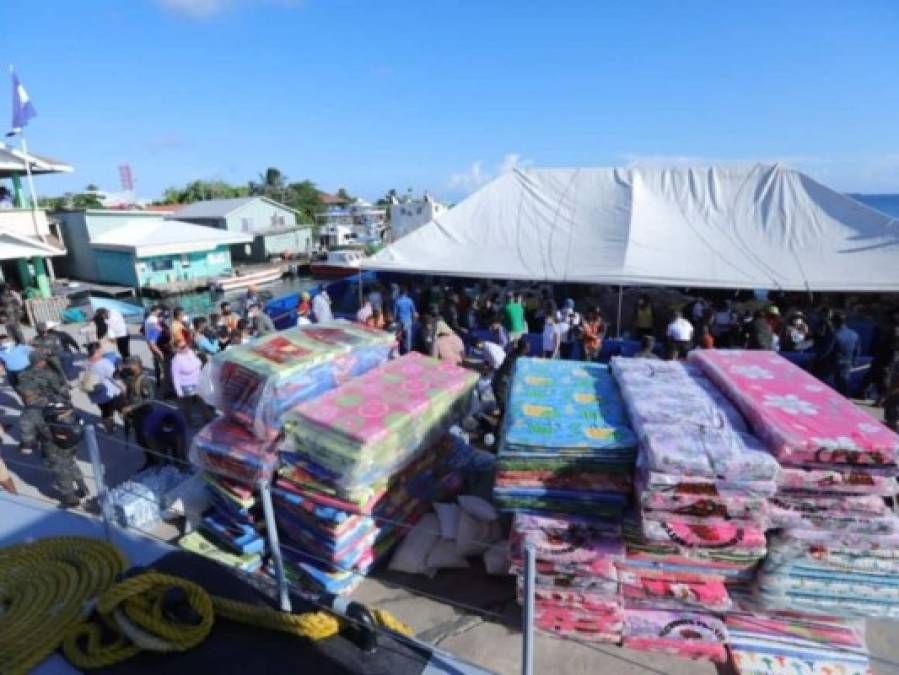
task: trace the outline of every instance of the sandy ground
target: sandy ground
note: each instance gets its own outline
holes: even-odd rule
[[[366,580],[354,595],[354,599],[390,610],[400,619],[413,627],[418,637],[480,666],[501,673],[519,673],[521,661],[521,610],[515,600],[515,590],[512,578],[487,577],[479,560],[469,570],[442,571],[433,579],[383,571]],[[593,673],[681,675],[716,672],[715,665],[654,654],[649,654],[611,646],[577,643],[539,634],[535,644],[535,672],[561,675]],[[0,432],[0,451],[24,497],[55,503],[49,475],[43,468],[37,455],[23,456],[18,452],[15,419],[19,413],[17,396],[5,385],[0,390],[0,414],[9,426],[9,432]],[[137,471],[144,461],[140,450],[125,441],[119,426],[113,435],[98,431],[100,448],[109,486],[115,486]],[[899,623],[886,621],[868,621],[868,638],[874,672],[882,674],[899,673]],[[72,390],[73,400],[89,421],[96,421],[98,411],[75,386]],[[86,448],[80,448],[77,459],[92,490],[96,492]],[[165,524],[153,531],[154,535],[170,541],[180,533],[177,525]],[[140,336],[135,334],[131,349],[150,365],[149,351]],[[859,404],[864,409],[878,418],[881,411]]]

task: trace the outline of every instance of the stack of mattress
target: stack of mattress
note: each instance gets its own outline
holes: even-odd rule
[[[350,495],[327,489],[326,485],[310,480],[288,463],[281,467],[273,494],[279,530],[290,549],[285,555],[305,573],[305,586],[318,591],[344,593],[356,587],[373,564],[382,558],[418,519],[430,509],[432,502],[452,497],[460,492],[463,484],[462,474],[453,468],[449,443],[443,440],[388,481],[365,492]]]
[[[794,613],[782,613],[768,617],[764,616],[733,614],[726,618],[729,640],[728,648],[735,671],[741,675],[784,675],[811,674],[870,675],[871,671],[865,639],[863,622],[851,622],[831,617],[799,615]]]
[[[726,630],[711,613],[728,611],[733,605],[725,583],[749,580],[757,564],[766,555],[766,498],[775,494],[779,465],[756,437],[748,433],[741,415],[698,370],[677,362],[615,358],[611,366],[640,442],[637,463],[637,508],[626,524],[627,556],[617,567],[626,611],[633,613],[625,625],[624,644],[723,662]]]
[[[619,528],[612,523],[574,516],[550,517],[518,513],[514,518],[511,539],[512,564],[511,573],[518,575],[519,598],[523,589],[525,546],[534,546],[536,557],[535,626],[540,630],[586,641],[619,643],[624,625],[624,615],[618,593],[615,565],[624,558],[624,547]]]
[[[757,577],[757,596],[763,606],[844,615],[899,617],[899,519],[886,508],[881,496],[894,493],[899,438],[840,395],[782,357],[769,352],[709,350],[690,357],[730,397],[784,468],[776,496],[771,501],[769,516],[773,527],[781,528],[769,541],[769,555]]]
[[[289,550],[285,556],[304,585],[339,593],[350,590],[405,529],[429,508],[431,498],[442,495],[453,485],[461,488],[461,478],[447,468],[444,451],[424,453],[445,436],[446,429],[465,411],[478,376],[471,371],[412,352],[347,383],[311,402],[294,407],[284,418],[285,437],[280,446],[283,464],[277,484],[276,518]]]
[[[278,435],[283,414],[301,402],[312,399],[348,380],[384,363],[396,341],[391,334],[346,321],[336,321],[323,325],[311,325],[267,335],[252,343],[232,348],[214,356],[204,369],[200,389],[204,399],[228,417],[253,431],[258,438],[273,439]]]
[[[594,516],[621,517],[631,491],[636,439],[627,423],[624,409],[616,386],[605,365],[568,361],[522,358],[516,364],[506,415],[502,444],[498,456],[494,500],[501,509],[516,511],[589,514]]]
[[[258,480],[271,480],[278,461],[275,440],[280,432],[282,414],[292,406],[315,397],[353,376],[385,363],[394,338],[386,333],[344,321],[337,321],[327,325],[310,326],[268,335],[253,343],[233,348],[215,356],[204,369],[200,389],[206,401],[224,414],[206,426],[195,436],[190,452],[191,461],[202,470],[211,498],[211,507],[204,515],[200,528],[207,544],[221,547],[221,551],[240,556],[251,556],[263,552],[264,541],[260,533],[263,518],[254,493]]]
[[[630,607],[664,606],[723,611],[732,605],[724,582],[749,581],[759,561],[765,556],[766,500],[775,493],[780,466],[759,440],[748,432],[742,417],[713,384],[696,369],[682,363],[618,358],[611,365],[641,443],[637,463],[638,512],[625,529],[628,542],[628,557],[619,569],[626,598]],[[671,412],[671,403],[676,401],[676,415]]]
[[[579,362],[522,358],[516,363],[497,464],[494,500],[501,509],[516,512],[512,530],[513,574],[519,574],[518,584],[522,587],[524,545],[534,544],[537,554],[536,624],[541,630],[591,641],[620,642],[624,623],[615,566],[625,556],[620,526],[622,515],[632,493],[636,438],[629,427],[618,391],[606,365]]]
[[[190,451],[190,458],[193,464],[202,469],[210,499],[210,507],[202,519],[201,530],[210,545],[217,545],[223,550],[239,556],[261,554],[264,549],[264,541],[259,529],[264,520],[254,494],[258,480],[271,480],[277,461],[277,453],[273,442],[258,439],[250,430],[230,419],[221,416],[205,426],[195,435]]]

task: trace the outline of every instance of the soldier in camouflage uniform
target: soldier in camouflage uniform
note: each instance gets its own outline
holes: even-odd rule
[[[52,440],[44,415],[44,409],[52,403],[70,403],[70,396],[65,380],[49,367],[45,356],[37,349],[28,354],[31,366],[21,373],[19,381],[19,391],[25,406],[20,419],[20,447],[23,452],[30,452],[36,444],[41,447],[44,463],[54,476],[55,485],[61,496],[61,505],[67,508],[78,506],[79,498],[89,494],[80,469],[74,459],[75,448],[64,449],[57,446]]]
[[[62,362],[62,357],[65,350],[61,340],[58,336],[49,331],[49,328],[46,322],[38,322],[35,327],[38,334],[33,339],[31,344],[34,349],[40,352],[46,357],[47,365],[61,377],[64,383],[67,381],[66,374]]]

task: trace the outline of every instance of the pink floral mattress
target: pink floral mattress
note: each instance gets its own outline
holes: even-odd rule
[[[753,430],[784,464],[820,464],[895,465],[899,448],[899,437],[839,394],[799,367],[771,351],[731,350],[696,350],[690,353],[691,362],[699,365],[707,376],[723,389],[748,420]]]

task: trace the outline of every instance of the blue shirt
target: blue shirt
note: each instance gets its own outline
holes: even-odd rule
[[[220,349],[218,342],[211,340],[203,334],[199,334],[196,343],[200,350],[211,355],[217,353]]]
[[[853,330],[844,325],[834,334],[835,347],[838,361],[840,365],[853,367],[859,354],[859,335]]]
[[[0,360],[8,371],[13,372],[21,372],[30,366],[29,355],[33,347],[20,344],[16,344],[7,351],[0,349]]]
[[[416,310],[413,300],[407,295],[401,295],[395,302],[394,313],[397,320],[403,324],[409,324],[413,321]]]
[[[147,342],[155,344],[162,332],[160,327],[156,324],[148,324],[145,329],[145,337]]]
[[[167,419],[171,420],[174,432],[184,437],[186,430],[186,424],[182,415],[177,411],[166,405],[155,402],[150,404],[152,410],[142,419],[142,431],[146,436],[151,437],[161,433],[163,425]]]

